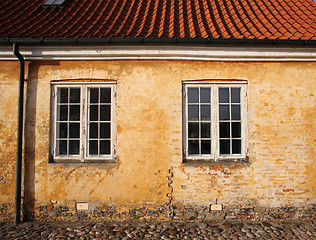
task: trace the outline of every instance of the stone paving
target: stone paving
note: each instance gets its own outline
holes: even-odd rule
[[[222,240],[229,239],[312,239],[316,239],[316,220],[306,220],[304,221],[273,221],[269,222],[265,221],[261,222],[218,222],[214,223],[210,222],[116,222],[88,223],[27,222],[16,226],[9,222],[5,222],[0,223],[0,239],[46,239],[50,240],[67,239],[92,239],[96,240],[101,239],[120,239],[124,240],[131,239],[214,239]]]

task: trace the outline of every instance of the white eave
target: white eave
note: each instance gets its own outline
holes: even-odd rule
[[[187,60],[210,61],[316,61],[316,48],[308,47],[248,47],[231,47],[177,46],[64,46],[49,47],[43,46],[21,46],[20,51],[26,60]],[[0,48],[0,60],[16,60],[11,48],[6,45]]]

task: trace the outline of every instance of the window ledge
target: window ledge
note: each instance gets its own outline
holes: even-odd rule
[[[232,158],[218,159],[215,161],[214,159],[210,160],[193,160],[187,159],[182,162],[184,163],[182,164],[191,166],[198,165],[206,165],[204,166],[211,165],[230,165],[239,164],[246,165],[244,166],[250,165],[249,158],[250,157],[246,157],[244,158]]]
[[[114,168],[118,165],[117,164],[115,160],[112,161],[108,160],[91,160],[83,162],[76,160],[56,160],[48,163],[49,166],[63,166],[67,167],[68,166],[101,166],[110,169],[110,168]]]

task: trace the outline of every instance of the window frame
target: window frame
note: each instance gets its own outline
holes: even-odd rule
[[[50,162],[54,163],[55,162],[69,163],[74,162],[86,163],[89,162],[103,162],[114,163],[116,160],[116,82],[51,82],[51,116],[50,153]],[[63,87],[77,87],[81,89],[80,94],[80,129],[79,135],[80,139],[79,146],[79,155],[71,155],[65,156],[57,155],[57,114],[58,116],[57,107],[57,89]],[[111,89],[111,114],[110,119],[111,127],[110,132],[111,136],[110,153],[109,155],[93,156],[88,156],[88,121],[89,123],[88,116],[88,87],[102,88],[103,87]]]
[[[183,141],[182,139],[183,147],[183,162],[188,162],[205,161],[209,162],[230,161],[248,161],[248,120],[247,114],[248,110],[247,95],[247,81],[237,82],[232,81],[227,82],[223,82],[195,81],[184,81],[182,84],[182,108],[183,112],[182,116],[183,126]],[[188,105],[188,87],[198,87],[196,88],[211,87],[211,96],[210,100],[211,110],[211,154],[207,155],[189,155],[188,150]],[[241,154],[234,154],[220,155],[219,142],[220,137],[219,136],[219,87],[226,87],[232,88],[236,87],[241,89],[240,94],[240,103],[241,111],[240,109],[241,119]],[[200,115],[200,109],[199,112]]]

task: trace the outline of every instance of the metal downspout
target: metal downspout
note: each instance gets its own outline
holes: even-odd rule
[[[20,223],[21,221],[20,217],[21,213],[21,186],[22,164],[22,148],[23,126],[23,107],[24,85],[24,59],[22,55],[20,54],[19,49],[19,45],[15,44],[13,44],[13,51],[14,55],[18,58],[19,62],[19,89],[18,108],[18,112],[17,135],[17,143],[16,166],[16,181],[15,204],[15,211],[14,224],[16,225]]]

